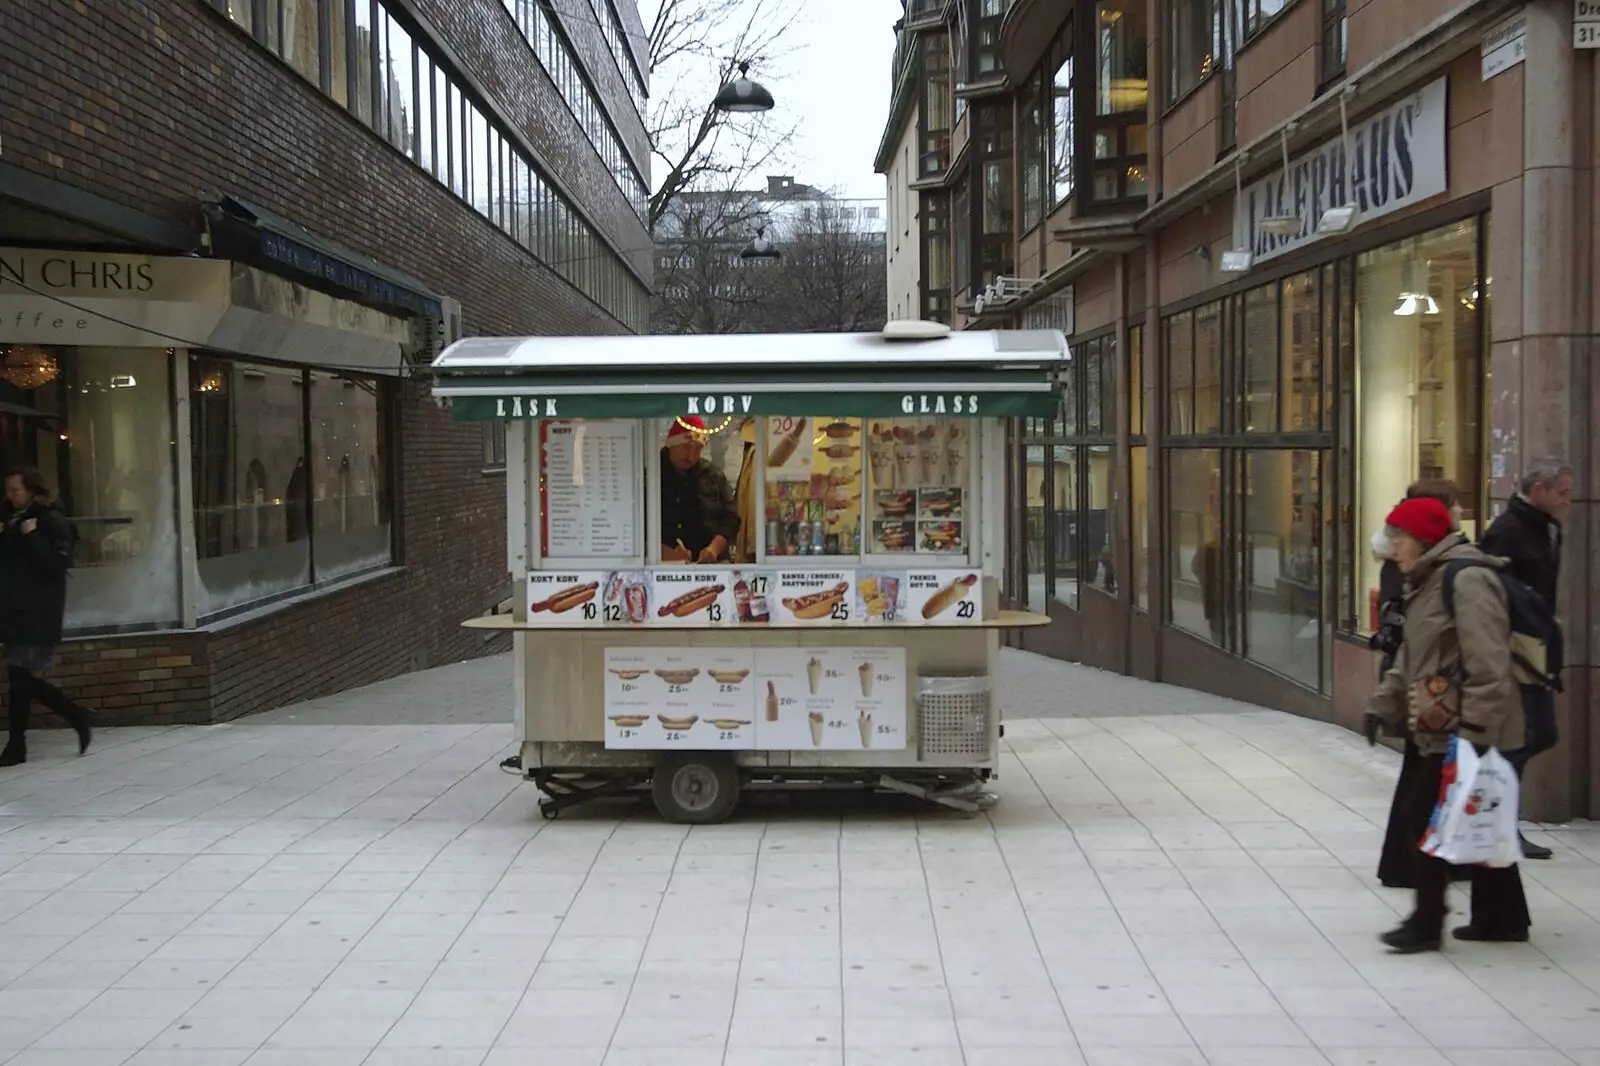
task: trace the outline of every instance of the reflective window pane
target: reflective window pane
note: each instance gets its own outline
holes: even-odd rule
[[[198,614],[204,617],[302,587],[309,583],[308,480],[304,452],[302,371],[195,356],[189,359],[194,521],[199,577],[196,593]]]
[[[1250,290],[1244,296],[1242,332],[1245,395],[1241,415],[1245,432],[1268,433],[1278,430],[1277,376],[1279,363],[1277,285],[1269,285]]]
[[[1184,312],[1168,318],[1165,322],[1168,378],[1167,399],[1168,409],[1167,432],[1175,436],[1185,436],[1195,433],[1194,388],[1194,312]]]
[[[1322,521],[1319,453],[1308,450],[1244,451],[1245,487],[1245,652],[1249,659],[1311,688],[1318,688],[1322,656],[1321,593]]]
[[[274,0],[280,5],[281,33],[279,52],[291,67],[315,85],[320,85],[320,49],[321,27],[317,0]]]
[[[388,107],[388,135],[392,143],[415,162],[417,158],[415,120],[417,109],[413,45],[408,34],[392,17],[386,16],[387,29],[385,42],[386,82],[387,88],[385,94]]]
[[[1194,432],[1198,434],[1215,434],[1221,431],[1222,383],[1222,305],[1214,302],[1196,310],[1194,352],[1195,411]]]
[[[374,53],[376,46],[376,35],[373,11],[374,0],[354,0],[355,24],[351,42],[355,53],[351,109],[360,119],[369,124],[374,122],[373,104],[375,88],[374,65]]]
[[[1079,605],[1080,560],[1086,533],[1083,513],[1080,509],[1078,449],[1074,446],[1056,446],[1051,448],[1052,502],[1052,527],[1055,555],[1053,589],[1053,598],[1074,608]]]
[[[1085,486],[1087,499],[1082,532],[1084,543],[1083,565],[1085,581],[1092,587],[1114,595],[1119,588],[1113,555],[1117,534],[1116,509],[1112,499],[1113,450],[1108,446],[1093,446],[1085,449]]]
[[[314,561],[317,581],[324,582],[388,564],[391,560],[390,507],[388,496],[388,446],[381,399],[383,385],[378,379],[312,371],[310,378],[312,513],[314,524]]]
[[[1129,579],[1132,583],[1133,601],[1135,608],[1149,611],[1149,581],[1147,552],[1149,532],[1149,506],[1148,449],[1141,446],[1130,448],[1130,471],[1132,524],[1130,546]]]
[[[1286,432],[1309,432],[1318,430],[1321,424],[1321,350],[1322,332],[1318,273],[1313,271],[1284,280],[1283,286],[1283,316],[1281,337],[1283,406],[1282,429]]]
[[[349,75],[348,48],[349,34],[348,13],[343,0],[330,0],[328,15],[328,58],[329,62],[328,91],[332,99],[341,106],[348,106],[349,94]]]
[[[1027,605],[1037,611],[1045,611],[1049,598],[1047,583],[1050,551],[1049,532],[1049,520],[1045,503],[1047,459],[1047,446],[1039,444],[1026,445],[1025,488],[1025,512],[1024,559]]]
[[[1171,450],[1167,456],[1167,486],[1170,521],[1167,557],[1167,577],[1170,584],[1170,622],[1176,627],[1219,646],[1226,646],[1224,557],[1221,539],[1221,452],[1209,450]]]

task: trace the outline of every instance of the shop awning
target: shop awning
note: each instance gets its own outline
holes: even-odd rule
[[[434,361],[435,395],[449,400],[457,421],[550,418],[662,418],[684,415],[706,416],[781,415],[1008,417],[1053,415],[1057,405],[1056,376],[1070,360],[1064,336],[1055,330],[961,332],[926,340],[888,340],[878,334],[675,335],[554,338],[469,338],[449,347]]]
[[[442,299],[416,278],[310,230],[281,215],[236,195],[223,193],[212,202],[221,214],[254,232],[256,239],[253,251],[262,258],[328,286],[374,304],[436,318],[442,315]]]

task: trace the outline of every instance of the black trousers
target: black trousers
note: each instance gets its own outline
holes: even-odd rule
[[[1518,868],[1514,865],[1506,868],[1470,867],[1471,899],[1471,925],[1489,936],[1511,936],[1524,934],[1531,922]],[[1446,897],[1453,867],[1449,864],[1424,854],[1415,842],[1411,848],[1415,867],[1416,907],[1410,921],[1432,936],[1441,935],[1447,912]],[[1420,843],[1438,799],[1445,756],[1441,755],[1419,756],[1419,766],[1410,786],[1406,808],[1412,840]]]
[[[1542,689],[1524,696],[1523,703],[1525,722],[1525,743],[1520,750],[1503,753],[1515,770],[1520,780],[1527,762],[1536,755],[1553,748],[1559,740],[1555,706],[1555,693]]]
[[[23,741],[30,722],[32,703],[36,700],[55,712],[76,728],[87,720],[87,711],[53,684],[19,666],[9,665],[7,669],[8,691],[8,722],[10,737],[13,741]]]

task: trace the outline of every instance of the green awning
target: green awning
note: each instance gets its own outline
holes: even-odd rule
[[[885,418],[909,416],[982,417],[1054,416],[1057,408],[1057,395],[1051,390],[988,389],[979,391],[944,389],[909,391],[855,391],[839,389],[823,391],[730,393],[711,391],[688,393],[677,391],[592,391],[551,395],[532,392],[449,394],[453,417],[458,421],[520,420],[553,418],[572,419],[659,418],[689,415],[708,417],[792,415]]]

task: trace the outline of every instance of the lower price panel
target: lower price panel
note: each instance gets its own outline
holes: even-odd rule
[[[908,746],[906,650],[899,648],[828,647],[759,649],[607,648],[605,659],[605,746],[612,749],[902,751]]]
[[[753,649],[659,648],[607,649],[605,659],[605,747],[620,749],[745,750],[756,747],[753,713]]]

